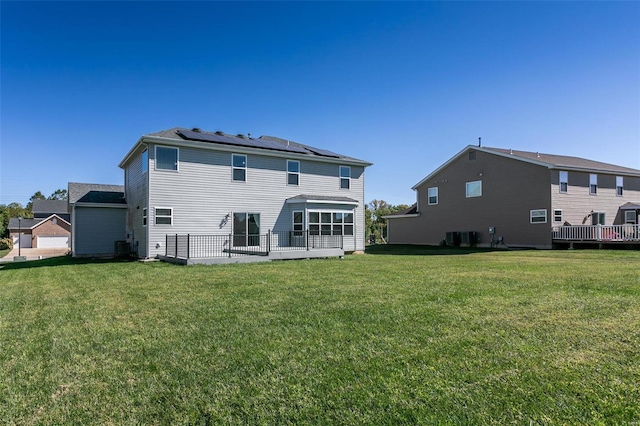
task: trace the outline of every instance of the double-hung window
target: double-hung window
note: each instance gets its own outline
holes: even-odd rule
[[[628,210],[626,211],[625,212],[625,224],[636,224],[637,222],[637,214],[635,210]]]
[[[246,181],[247,163],[247,156],[240,154],[232,154],[232,180],[235,181],[242,181],[242,182]]]
[[[597,178],[597,174],[590,174],[590,178],[589,193],[592,195],[596,195],[597,193],[597,185],[598,187]]]
[[[156,156],[155,161],[155,168],[158,170],[169,170],[178,171],[178,163],[179,159],[178,148],[172,147],[156,146],[155,153]]]
[[[482,181],[473,181],[471,182],[467,182],[466,185],[466,197],[469,198],[474,197],[478,197],[482,196]]]
[[[616,176],[616,195],[619,196],[623,196],[623,185],[624,187],[623,181],[623,177],[621,176]]]
[[[295,160],[287,160],[287,185],[299,186],[300,170],[300,162]]]
[[[428,205],[434,205],[438,204],[438,187],[431,187],[433,188],[428,188]]]
[[[535,223],[547,223],[547,210],[545,209],[536,209],[530,211],[530,223],[534,224]]]
[[[566,171],[559,171],[559,192],[562,193],[567,193],[568,191],[568,172]]]
[[[340,182],[340,189],[350,189],[351,170],[351,166],[340,166],[339,168]]]
[[[554,209],[553,212],[553,221],[556,223],[562,222],[563,220],[563,213],[561,209]]]
[[[141,155],[141,169],[142,173],[146,173],[148,170],[148,150],[146,149],[145,148]]]
[[[172,225],[172,217],[173,219],[172,212],[173,214],[172,208],[163,208],[155,207],[155,225]]]

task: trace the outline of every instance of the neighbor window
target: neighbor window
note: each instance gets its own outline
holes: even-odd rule
[[[535,210],[531,210],[530,213],[530,223],[547,223],[547,210],[545,209],[537,209]]]
[[[591,215],[592,225],[605,225],[605,213],[603,212],[592,212]]]
[[[256,213],[234,213],[233,218],[233,246],[260,246],[260,214]]]
[[[156,146],[156,151],[155,168],[161,170],[171,170],[178,171],[178,148],[168,147]]]
[[[480,197],[482,194],[482,181],[474,181],[472,182],[467,182],[466,185],[466,196],[467,198],[474,197]]]
[[[347,166],[340,166],[339,168],[340,180],[340,188],[343,189],[350,189],[351,167]]]
[[[247,157],[246,155],[236,154],[232,154],[232,181],[246,181]]]
[[[635,210],[631,210],[629,211],[625,211],[625,223],[628,224],[636,224],[637,222],[637,214]]]
[[[438,188],[436,187],[431,187],[433,188],[428,188],[428,203],[429,205],[433,205],[438,204]]]
[[[559,171],[559,192],[562,193],[567,193],[568,191],[568,172],[566,171]]]
[[[155,207],[155,225],[172,225],[172,208],[161,208]]]
[[[299,185],[300,165],[300,161],[291,160],[287,160],[287,184],[296,186]]]
[[[147,224],[147,208],[143,208],[142,218],[143,226],[146,226]]]
[[[142,173],[143,173],[147,172],[148,168],[148,150],[146,149],[142,152],[141,157],[141,169]]]
[[[562,222],[563,220],[562,210],[556,209],[554,209],[553,212],[553,221],[556,222]]]
[[[617,176],[616,179],[616,195],[619,196],[623,196],[623,177],[621,176]]]
[[[310,235],[354,235],[353,213],[349,212],[309,212],[309,231]]]
[[[589,193],[593,195],[597,194],[597,174],[590,174],[590,180]]]

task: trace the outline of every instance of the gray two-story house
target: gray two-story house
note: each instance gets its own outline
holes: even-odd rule
[[[180,238],[188,236],[191,254],[199,241],[200,256],[211,256],[213,248],[207,254],[201,250],[208,244],[215,244],[214,240],[206,240],[207,236],[224,238],[224,247],[219,248],[226,253],[260,247],[267,238],[271,246],[277,238],[288,245],[310,244],[311,237],[338,236],[343,249],[348,252],[364,250],[364,172],[369,162],[279,138],[264,136],[258,138],[192,129],[175,128],[142,136],[119,164],[125,174],[125,196],[128,209],[126,228],[131,249],[140,259],[166,255],[170,243],[174,250]]]
[[[640,170],[575,157],[477,146],[468,146],[413,186],[416,193],[416,203],[407,210],[388,216],[388,242],[398,244],[465,244],[478,246],[548,248],[564,243],[585,242],[635,243],[639,240],[638,215],[640,208]]]

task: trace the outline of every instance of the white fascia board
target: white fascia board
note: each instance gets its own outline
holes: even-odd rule
[[[127,204],[117,203],[90,203],[80,202],[73,204],[74,208],[77,207],[91,207],[112,208],[122,208],[126,209],[128,206]]]
[[[383,216],[384,219],[393,219],[410,218],[419,217],[420,215],[420,213],[415,213],[417,214],[396,215]]]
[[[62,218],[56,214],[53,214],[48,217],[41,220],[41,221],[34,225],[29,228],[22,228],[25,229],[30,229],[32,230],[39,226],[50,219],[54,218],[54,217],[63,222],[67,224],[67,225],[71,225],[70,223]]]
[[[301,200],[286,200],[286,204],[301,204],[305,203],[314,204],[324,204],[347,205],[351,205],[356,206],[360,204],[355,201],[347,201],[325,200],[317,200],[311,199],[305,200],[299,199]]]
[[[216,144],[209,142],[182,140],[153,136],[143,136],[134,146],[120,163],[118,167],[122,168],[136,152],[138,145],[145,143],[154,143],[179,147],[192,148],[198,148],[210,150],[234,153],[251,154],[255,154],[286,159],[291,159],[308,160],[335,164],[348,165],[367,167],[373,164],[365,161],[341,158],[321,157],[312,157],[308,155],[290,152],[246,147],[235,145],[230,145]]]

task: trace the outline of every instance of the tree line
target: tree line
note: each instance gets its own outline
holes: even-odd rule
[[[23,218],[33,218],[33,214],[32,209],[34,200],[68,200],[67,189],[58,189],[49,196],[45,196],[41,191],[38,191],[31,196],[27,205],[23,207],[20,203],[14,202],[7,204],[0,204],[0,238],[9,236],[8,224],[10,218],[22,217]]]
[[[384,217],[390,214],[409,208],[409,206],[405,204],[392,205],[385,201],[374,199],[365,206],[365,227],[367,240],[369,240],[371,235],[375,235],[376,241],[386,242],[387,234],[387,222]]]

